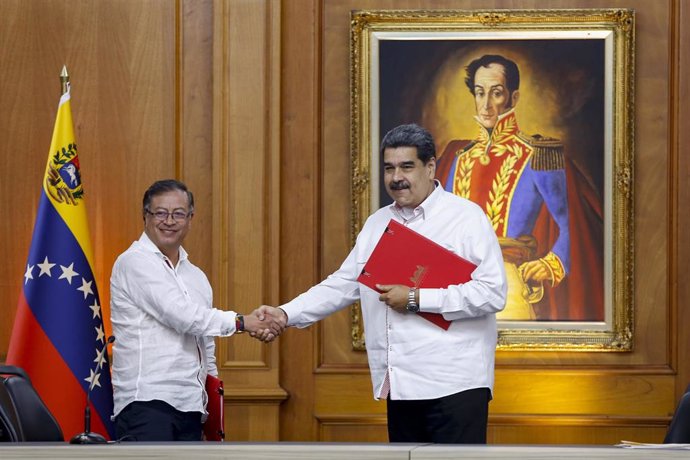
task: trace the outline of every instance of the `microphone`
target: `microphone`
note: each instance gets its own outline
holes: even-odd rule
[[[86,395],[86,403],[84,419],[84,432],[78,434],[71,438],[70,444],[103,444],[107,442],[104,436],[90,431],[91,425],[91,420],[90,395],[93,385],[90,383]],[[110,336],[104,345],[104,348],[115,341],[115,336]],[[104,353],[108,351],[104,349]]]

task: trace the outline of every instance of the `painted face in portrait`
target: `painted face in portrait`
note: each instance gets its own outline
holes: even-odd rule
[[[399,206],[413,208],[418,206],[433,192],[434,184],[435,167],[436,163],[434,157],[425,164],[417,157],[417,147],[402,146],[395,148],[386,148],[384,152],[384,183],[388,194]]]
[[[486,67],[479,67],[475,73],[474,82],[474,94],[477,117],[482,126],[487,129],[492,129],[497,123],[499,116],[507,112],[513,108],[517,102],[519,95],[519,91],[515,90],[511,94],[508,89],[506,83],[505,69],[501,64],[493,63]]]
[[[187,193],[180,190],[172,190],[152,197],[148,210],[145,214],[145,232],[154,244],[167,256],[173,260],[177,260],[178,250],[191,226],[191,221],[193,214],[190,213]]]

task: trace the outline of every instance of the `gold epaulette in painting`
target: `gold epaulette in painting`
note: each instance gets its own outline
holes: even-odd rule
[[[533,148],[533,153],[531,163],[532,169],[538,171],[547,171],[565,169],[564,152],[564,147],[562,141],[555,138],[545,137],[538,134],[530,137],[519,136]]]

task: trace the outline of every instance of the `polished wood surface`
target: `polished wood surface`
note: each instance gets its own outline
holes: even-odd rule
[[[21,285],[58,99],[58,72],[65,63],[73,79],[72,106],[96,261],[95,271],[103,305],[108,305],[110,268],[116,257],[142,232],[140,205],[143,190],[156,179],[174,176],[187,182],[197,197],[196,215],[185,246],[213,283],[216,305],[246,313],[262,303],[277,304],[292,298],[335,270],[350,249],[349,54],[349,17],[351,9],[405,9],[536,8],[541,4],[530,0],[368,0],[206,0],[94,1],[6,0],[0,2],[0,76],[5,84],[0,109],[5,165],[0,172],[3,218],[0,227],[0,362],[6,353]],[[612,444],[624,439],[660,442],[679,396],[690,381],[690,283],[686,282],[690,252],[688,203],[690,199],[690,109],[682,102],[690,98],[690,7],[682,0],[651,2],[640,0],[553,0],[548,8],[624,7],[637,9],[636,49],[635,208],[635,350],[629,353],[498,352],[495,399],[491,404],[489,438],[491,443]],[[218,341],[218,360],[226,390],[226,429],[229,440],[385,442],[385,404],[373,400],[365,353],[352,351],[349,312],[345,310],[306,330],[290,330],[273,345],[262,345],[245,336]]]
[[[174,443],[124,443],[116,445],[86,446],[56,445],[18,445],[0,446],[0,454],[3,459],[20,460],[39,458],[70,459],[90,458],[115,459],[119,458],[136,459],[158,458],[175,459],[197,459],[240,458],[250,460],[272,460],[276,458],[287,459],[350,460],[354,458],[365,460],[385,460],[504,459],[538,460],[555,458],[600,460],[619,459],[688,459],[688,450],[636,450],[613,447],[573,446],[452,446],[415,444],[299,443]]]

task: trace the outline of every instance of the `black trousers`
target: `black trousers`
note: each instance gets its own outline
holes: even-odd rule
[[[486,444],[488,413],[488,405],[491,398],[491,394],[489,388],[477,388],[436,399],[428,400],[387,400],[389,442],[396,442],[436,443],[457,444]]]
[[[160,400],[151,401],[135,401],[126,406],[116,417],[116,427],[118,439],[124,441],[202,441],[202,435],[201,412],[183,412]]]

